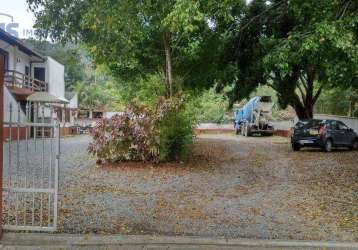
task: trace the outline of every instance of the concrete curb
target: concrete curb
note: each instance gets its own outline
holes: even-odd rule
[[[67,247],[71,247],[122,246],[181,246],[194,246],[203,247],[207,246],[220,248],[225,247],[267,248],[271,249],[276,248],[284,249],[288,248],[309,249],[358,249],[358,242],[314,241],[279,240],[245,239],[232,239],[218,238],[200,237],[178,236],[153,236],[119,235],[96,235],[92,234],[84,235],[36,233],[5,233],[1,242],[4,247],[11,246],[18,246],[45,247],[50,246]]]

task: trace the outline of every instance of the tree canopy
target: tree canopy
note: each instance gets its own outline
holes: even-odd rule
[[[28,0],[31,9],[35,12],[37,19],[37,26],[42,36],[49,36],[58,41],[80,41],[84,43],[93,56],[96,63],[108,65],[114,75],[125,81],[130,81],[153,74],[160,74],[166,84],[168,96],[184,87],[209,86],[216,77],[218,61],[218,56],[223,49],[221,39],[221,33],[216,30],[220,28],[219,21],[228,22],[230,16],[238,15],[245,2],[228,0],[217,3],[217,1],[195,2],[186,0],[180,1],[150,1],[123,1],[119,0],[85,1],[64,0],[60,1],[46,0]]]
[[[270,86],[277,91],[280,103],[283,108],[290,104],[294,108],[299,118],[311,118],[313,114],[313,107],[323,88],[329,88],[337,86],[358,86],[358,44],[357,40],[358,16],[358,5],[356,1],[342,1],[338,0],[328,1],[293,0],[289,1],[275,0],[271,1],[255,0],[248,7],[246,14],[238,28],[239,31],[229,44],[226,57],[227,61],[237,66],[237,78],[231,97],[233,101],[246,96],[261,84]]]
[[[323,89],[339,86],[358,87],[358,45],[357,41],[358,27],[357,2],[352,0],[313,1],[307,0],[254,0],[247,6],[244,0],[202,1],[179,0],[159,1],[145,0],[141,1],[103,0],[91,0],[87,1],[75,0],[27,0],[37,19],[36,25],[43,36],[49,36],[58,41],[73,42],[79,41],[85,45],[93,57],[95,63],[107,65],[113,75],[124,83],[138,82],[142,79],[152,80],[154,75],[160,76],[167,96],[186,88],[197,88],[217,86],[217,91],[227,86],[233,86],[230,97],[232,103],[247,97],[260,85],[267,85],[276,90],[279,102],[282,107],[290,105],[294,108],[299,118],[308,118],[313,116],[313,107]]]

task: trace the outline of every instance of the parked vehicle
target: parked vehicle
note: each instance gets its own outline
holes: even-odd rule
[[[237,134],[241,134],[245,136],[249,136],[255,133],[265,134],[272,135],[274,131],[274,128],[270,121],[272,118],[272,110],[273,104],[270,96],[257,96],[252,98],[248,103],[241,108],[235,110],[234,115],[234,127]]]
[[[345,125],[343,122],[336,120],[325,120],[312,119],[308,120],[303,120],[297,122],[293,129],[293,133],[291,137],[292,150],[297,151],[304,147],[316,147],[321,148],[327,152],[331,152],[333,147],[346,147],[357,150],[358,148],[358,135],[354,131],[354,130]]]

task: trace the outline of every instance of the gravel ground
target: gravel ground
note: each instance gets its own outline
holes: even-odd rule
[[[184,235],[239,237],[273,239],[340,240],[353,241],[358,240],[358,153],[344,150],[327,153],[309,149],[298,152],[291,152],[287,139],[276,137],[256,137],[246,138],[229,135],[202,135],[195,140],[192,154],[186,163],[175,163],[155,165],[138,163],[122,163],[115,166],[96,167],[94,159],[87,154],[86,149],[90,139],[86,136],[73,137],[62,140],[62,154],[60,172],[60,188],[59,231],[67,233],[104,233]]]

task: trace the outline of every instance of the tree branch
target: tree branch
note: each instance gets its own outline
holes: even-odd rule
[[[293,99],[295,104],[300,106],[302,109],[304,106],[304,102],[301,101],[299,97],[295,92],[293,95]]]
[[[313,104],[315,104],[321,93],[323,88],[323,84],[321,84],[318,90],[314,96],[313,99]]]
[[[275,90],[276,92],[277,90],[277,88],[273,85],[275,84],[268,83],[267,86],[268,86]]]
[[[299,83],[297,86],[297,87],[299,90],[302,97],[303,102],[306,98],[306,95],[303,90],[301,86],[300,85]]]
[[[300,81],[304,87],[307,92],[308,87],[307,82],[307,80],[301,73],[299,77],[300,79]]]

